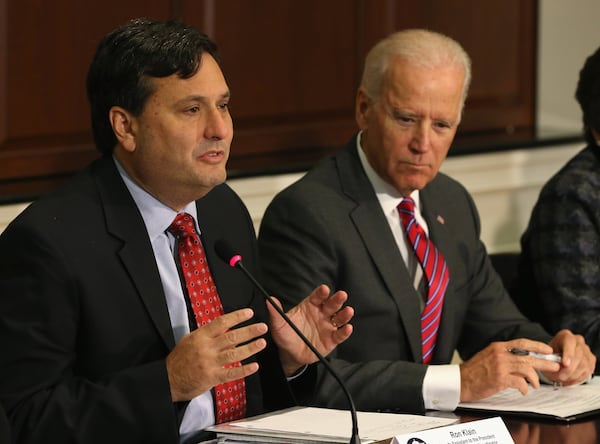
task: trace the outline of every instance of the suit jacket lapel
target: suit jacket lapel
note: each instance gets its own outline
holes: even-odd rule
[[[202,198],[196,201],[198,223],[200,228],[202,241],[211,273],[217,287],[225,313],[230,312],[249,305],[252,298],[253,288],[240,271],[232,268],[217,256],[214,249],[215,243],[221,239],[234,242],[234,248],[239,249],[244,247],[233,239],[233,231],[237,234],[240,230],[237,224],[229,224],[222,221],[236,220],[219,201],[220,197],[225,199],[221,193],[227,185],[220,185]],[[246,257],[245,253],[241,252],[246,264],[251,261],[251,257]],[[240,227],[243,221],[239,221]],[[251,239],[245,239],[248,243]]]
[[[169,349],[173,348],[175,343],[165,298],[152,247],[145,230],[143,220],[134,202],[120,176],[111,158],[105,158],[96,163],[94,170],[97,186],[105,213],[106,224],[108,232],[123,241],[122,249],[118,253],[124,267],[131,278],[144,304],[160,335]]]
[[[356,151],[355,138],[353,138],[346,149],[337,155],[338,170],[342,190],[358,204],[349,215],[361,237],[387,288],[389,297],[393,298],[403,323],[413,356],[418,360],[421,359],[420,320],[420,308],[419,297],[413,286],[399,250],[391,246],[395,245],[395,241],[372,186],[363,169]]]

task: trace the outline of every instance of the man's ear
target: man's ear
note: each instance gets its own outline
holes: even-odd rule
[[[135,128],[134,124],[135,120],[131,113],[119,106],[113,106],[109,111],[109,119],[114,133],[120,145],[128,152],[133,152],[136,147]]]
[[[364,87],[361,85],[357,91],[355,106],[355,119],[360,130],[364,130],[367,128],[368,116],[370,111],[373,104],[372,100],[368,96]]]

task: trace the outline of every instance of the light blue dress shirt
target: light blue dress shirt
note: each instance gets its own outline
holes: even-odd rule
[[[117,168],[136,204],[142,216],[154,253],[167,304],[170,319],[173,330],[175,341],[179,342],[181,338],[190,332],[188,312],[175,259],[174,252],[175,239],[167,230],[178,213],[161,202],[144,190],[131,179],[116,159],[114,159]],[[180,426],[180,438],[182,442],[187,436],[215,423],[215,419],[212,392],[208,391],[190,400]],[[195,202],[191,202],[180,212],[186,212],[193,216],[196,223],[196,228],[199,234],[200,232],[197,222],[197,212]]]

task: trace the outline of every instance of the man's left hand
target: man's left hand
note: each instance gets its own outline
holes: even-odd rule
[[[307,297],[296,306],[286,313],[291,320],[323,356],[328,355],[336,346],[344,341],[352,334],[353,328],[349,322],[354,314],[353,308],[344,305],[348,298],[347,293],[343,291],[338,291],[330,296],[330,289],[325,285],[320,285]],[[267,301],[270,317],[270,330],[273,338],[279,349],[282,365],[286,375],[290,376],[303,366],[318,361],[317,356],[313,353],[273,307]]]
[[[549,344],[556,353],[560,353],[562,356],[561,366],[559,371],[554,373],[548,373],[544,372],[544,376],[550,380],[566,386],[577,384],[584,382],[592,375],[595,369],[596,358],[581,335],[574,334],[569,330],[564,329],[558,332],[550,342]]]

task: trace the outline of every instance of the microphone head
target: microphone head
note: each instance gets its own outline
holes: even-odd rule
[[[228,242],[223,239],[219,239],[215,244],[215,250],[217,254],[224,262],[228,263],[231,267],[235,267],[242,260],[242,256],[234,250]]]

